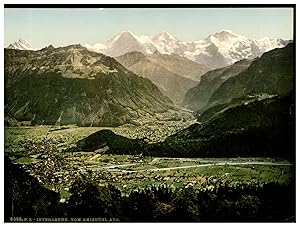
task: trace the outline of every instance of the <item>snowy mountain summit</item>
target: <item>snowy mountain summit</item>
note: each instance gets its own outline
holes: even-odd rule
[[[19,38],[18,41],[14,42],[14,43],[9,45],[7,48],[10,49],[28,50],[33,50],[32,46],[31,45],[28,41],[21,38]]]
[[[145,54],[153,54],[156,50],[163,54],[176,54],[182,56],[199,63],[203,64],[212,69],[227,66],[245,58],[252,59],[260,56],[265,52],[275,48],[280,48],[285,46],[288,42],[281,39],[273,39],[269,38],[255,39],[246,37],[232,32],[228,30],[223,30],[207,37],[202,40],[190,42],[185,42],[177,39],[169,33],[165,31],[155,35],[149,36],[138,36],[128,31],[123,31],[111,39],[104,43],[97,43],[93,45],[86,44],[85,46],[90,50],[108,55],[114,57],[122,55],[128,52],[139,51]]]

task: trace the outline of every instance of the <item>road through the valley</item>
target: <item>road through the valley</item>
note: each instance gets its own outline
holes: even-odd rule
[[[110,171],[117,172],[131,173],[144,172],[166,171],[172,170],[183,169],[184,169],[213,166],[222,166],[243,165],[254,165],[252,166],[259,165],[280,166],[290,166],[294,165],[292,163],[282,162],[265,162],[250,161],[246,162],[213,162],[200,164],[194,165],[181,166],[173,167],[153,168],[151,169],[147,168],[148,169],[131,170],[127,170],[121,169],[120,168],[137,165],[138,164],[112,165],[113,166],[98,167],[98,169],[106,169]]]

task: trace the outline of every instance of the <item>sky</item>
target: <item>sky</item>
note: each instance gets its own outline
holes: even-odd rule
[[[224,30],[230,30],[235,33],[257,39],[265,37],[274,38],[293,39],[293,8],[217,8],[211,9],[207,8],[175,9],[111,9],[104,8],[87,9],[12,9],[6,8],[4,11],[4,45],[5,47],[21,38],[28,40],[34,48],[42,48],[51,44],[56,47],[74,44],[92,44],[104,42],[122,31],[130,31],[137,35],[153,35],[163,31],[167,31],[179,40],[186,41],[195,41],[203,39],[209,35]]]

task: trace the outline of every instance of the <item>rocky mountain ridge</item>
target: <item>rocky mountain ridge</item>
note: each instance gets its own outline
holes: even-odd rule
[[[135,119],[160,112],[164,112],[175,107],[170,99],[163,95],[155,85],[149,80],[138,76],[128,70],[112,58],[96,52],[92,52],[80,45],[70,45],[70,46],[58,48],[48,47],[38,51],[23,51],[19,50],[5,49],[5,113],[21,121],[30,121],[36,124],[76,124],[82,126],[113,126],[128,123]]]

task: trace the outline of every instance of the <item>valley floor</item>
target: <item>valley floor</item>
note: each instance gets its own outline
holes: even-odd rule
[[[64,149],[74,146],[75,142],[95,132],[105,128],[83,128],[71,126],[61,127],[38,126],[34,127],[5,128],[5,151],[12,161],[20,165],[25,170],[38,179],[40,183],[48,188],[60,193],[62,201],[70,196],[69,188],[78,176],[87,176],[94,180],[100,185],[113,184],[122,191],[125,195],[132,191],[152,186],[157,187],[166,185],[171,188],[182,188],[191,187],[195,188],[204,187],[212,187],[211,185],[216,182],[227,182],[231,184],[241,183],[254,184],[262,184],[268,182],[278,182],[281,184],[287,184],[294,180],[294,165],[286,160],[278,159],[253,157],[249,158],[168,158],[146,157],[134,155],[113,155],[105,154],[100,150],[93,152],[68,152]],[[121,135],[133,138],[139,135],[137,132],[145,129],[142,127],[131,128],[127,127],[120,127],[116,128],[108,128]],[[184,127],[183,122],[175,124],[173,123],[168,126],[163,126],[171,130],[165,130],[161,127],[165,134],[161,134],[160,139],[169,134]]]

